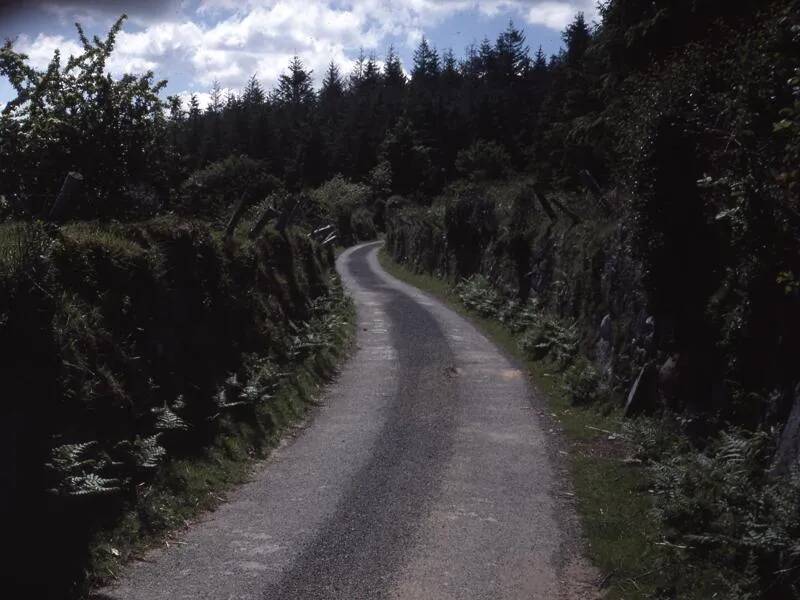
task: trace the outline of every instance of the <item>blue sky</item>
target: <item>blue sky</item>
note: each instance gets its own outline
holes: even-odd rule
[[[103,35],[115,18],[125,11],[129,16],[109,67],[113,74],[153,70],[159,78],[169,79],[168,93],[187,95],[196,91],[203,101],[214,79],[225,89],[239,90],[253,73],[269,89],[295,53],[300,56],[320,81],[326,65],[332,59],[347,72],[360,49],[381,59],[390,43],[396,48],[408,68],[413,50],[423,34],[440,49],[451,48],[460,57],[469,43],[478,43],[485,35],[492,39],[512,20],[525,31],[532,51],[541,45],[548,54],[558,51],[561,30],[577,11],[584,11],[590,19],[596,18],[595,0],[204,0],[0,0],[0,38],[15,40],[15,48],[30,55],[33,65],[44,68],[57,47],[65,56],[79,51],[73,22],[80,21],[89,34]],[[5,78],[0,77],[0,106],[14,94]]]

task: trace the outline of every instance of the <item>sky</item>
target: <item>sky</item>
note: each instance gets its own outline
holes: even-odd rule
[[[479,43],[485,36],[492,40],[512,21],[524,30],[532,52],[541,45],[548,55],[557,52],[561,43],[560,31],[581,10],[590,21],[598,18],[595,0],[0,0],[0,40],[12,39],[16,50],[28,54],[34,67],[44,68],[58,47],[64,57],[81,51],[74,23],[80,22],[88,34],[103,37],[114,20],[125,12],[128,16],[108,68],[115,75],[154,71],[157,78],[169,80],[165,93],[185,96],[196,92],[204,105],[213,81],[218,81],[224,90],[239,91],[253,74],[270,90],[294,54],[300,57],[319,84],[331,59],[347,73],[361,50],[381,60],[391,44],[409,69],[414,49],[423,35],[440,50],[451,48],[459,58],[470,43]],[[0,76],[0,107],[15,96],[13,90],[5,77]]]

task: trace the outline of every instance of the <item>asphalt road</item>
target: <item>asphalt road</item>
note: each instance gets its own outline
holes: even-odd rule
[[[130,600],[179,599],[239,600],[244,599],[517,599],[590,598],[593,574],[578,556],[572,508],[561,499],[564,488],[551,437],[542,421],[542,408],[529,390],[522,372],[466,321],[435,300],[387,275],[378,264],[376,243],[343,252],[337,266],[359,309],[357,349],[337,380],[326,391],[320,408],[302,431],[275,451],[248,483],[232,493],[229,501],[172,541],[129,567],[119,584],[99,597]]]

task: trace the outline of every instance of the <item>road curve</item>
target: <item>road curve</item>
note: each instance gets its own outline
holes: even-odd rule
[[[152,551],[145,560],[131,565],[117,585],[96,597],[122,600],[423,599],[540,599],[589,597],[572,584],[575,540],[569,508],[558,500],[559,476],[549,449],[550,444],[522,372],[465,320],[435,300],[386,274],[377,263],[378,244],[366,244],[344,252],[336,264],[356,302],[358,315],[357,350],[327,391],[315,416],[301,433],[277,449],[247,484],[232,493],[229,501],[179,536],[179,543]]]

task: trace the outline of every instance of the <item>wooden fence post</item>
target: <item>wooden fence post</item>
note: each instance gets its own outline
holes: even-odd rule
[[[280,213],[271,205],[266,207],[250,231],[248,235],[250,239],[255,239],[266,226],[269,220],[280,215]]]
[[[541,204],[542,200],[548,204],[548,205],[553,204],[562,212],[570,218],[574,224],[578,224],[582,221],[579,216],[568,208],[561,202],[554,197],[547,198],[547,197],[540,189],[537,193]]]
[[[604,197],[601,189],[596,180],[588,170],[584,169],[578,172],[578,174],[583,184],[601,206],[606,213],[611,214],[611,208]]]
[[[80,173],[74,172],[69,172],[66,176],[59,193],[48,215],[48,220],[55,221],[62,220],[69,211],[71,202],[73,202],[74,198],[82,186],[83,181],[83,177]]]
[[[229,239],[233,234],[246,208],[246,201],[248,196],[248,192],[243,192],[235,206],[234,210],[228,222],[224,235],[225,239]]]

